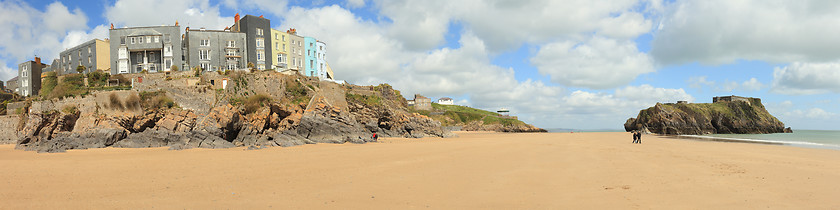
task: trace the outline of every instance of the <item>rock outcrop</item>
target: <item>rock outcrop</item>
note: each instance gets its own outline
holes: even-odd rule
[[[686,103],[668,104],[658,103],[652,107],[641,111],[637,117],[628,119],[624,125],[626,131],[640,130],[646,132],[660,134],[685,135],[720,134],[752,134],[792,132],[789,128],[785,128],[783,123],[769,113],[758,98],[745,98],[739,101],[717,101],[713,103],[700,103],[690,104]]]
[[[349,88],[330,82],[322,82],[299,76],[290,76],[268,72],[260,72],[255,74],[241,74],[229,80],[236,82],[226,89],[218,90],[214,99],[203,99],[214,104],[200,104],[193,101],[190,109],[170,105],[195,99],[189,95],[191,88],[199,95],[208,96],[207,88],[189,87],[179,89],[176,94],[169,94],[164,87],[160,90],[166,93],[146,94],[140,91],[125,91],[118,94],[105,93],[83,98],[74,98],[72,112],[51,110],[63,103],[56,101],[31,102],[38,110],[28,109],[19,117],[23,123],[18,129],[18,138],[16,148],[30,151],[47,152],[62,152],[67,150],[111,147],[130,148],[167,147],[174,150],[196,148],[220,148],[243,147],[254,149],[276,146],[284,147],[318,143],[361,143],[372,142],[372,132],[382,136],[403,137],[454,137],[451,132],[442,128],[440,123],[424,116],[407,112],[405,105],[394,101],[401,99],[394,89],[387,89],[369,94],[388,99],[383,101],[385,105],[372,106],[347,101],[345,97]],[[168,99],[173,104],[161,107]],[[254,90],[273,91],[270,93],[261,93]],[[168,87],[164,80],[159,86]],[[113,106],[113,102],[124,106]]]

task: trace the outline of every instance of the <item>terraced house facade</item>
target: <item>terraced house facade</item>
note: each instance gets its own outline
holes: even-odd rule
[[[136,73],[146,71],[152,73],[170,71],[172,66],[182,67],[183,56],[181,39],[180,26],[176,25],[172,26],[139,27],[110,29],[110,44],[111,74]]]
[[[193,30],[187,28],[185,32],[184,44],[186,45],[185,55],[188,65],[192,68],[198,67],[206,71],[231,70],[243,69],[247,68],[248,54],[247,56],[246,34],[232,31],[208,30],[203,29]]]

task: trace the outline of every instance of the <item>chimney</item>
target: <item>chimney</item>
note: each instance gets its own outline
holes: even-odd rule
[[[112,22],[110,25],[110,29],[114,29],[114,26]]]
[[[186,27],[185,31],[189,31],[190,29],[189,25],[188,27]]]
[[[240,19],[240,17],[239,13],[236,13],[234,17],[234,21],[236,21],[233,23],[238,23]]]
[[[179,26],[179,23],[176,19],[175,26]]]
[[[261,18],[264,18],[264,16],[262,15],[258,16]]]
[[[38,58],[37,55],[34,59],[34,61],[36,64],[37,65],[41,64],[41,60],[39,56]]]

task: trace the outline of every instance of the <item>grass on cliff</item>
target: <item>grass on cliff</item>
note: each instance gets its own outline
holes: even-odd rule
[[[369,106],[382,106],[383,104],[382,98],[376,95],[369,95],[353,94],[349,92],[345,94],[346,100],[356,102],[360,102],[365,104]]]
[[[505,118],[494,112],[478,109],[456,105],[445,105],[434,103],[432,103],[433,111],[415,110],[412,109],[413,112],[430,117],[441,122],[443,126],[464,125],[472,122],[479,121],[486,125],[499,124],[507,126],[512,125],[524,125],[525,123],[516,119]]]

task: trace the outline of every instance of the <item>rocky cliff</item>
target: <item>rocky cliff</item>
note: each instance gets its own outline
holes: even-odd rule
[[[396,90],[384,86],[372,91],[350,93],[355,89],[365,89],[358,86],[337,84],[294,75],[285,75],[274,72],[243,73],[239,72],[224,74],[209,72],[197,77],[186,73],[128,75],[138,78],[132,90],[95,92],[89,95],[70,98],[28,102],[19,116],[17,143],[16,148],[41,152],[60,152],[71,149],[114,147],[138,148],[151,147],[170,147],[170,149],[247,147],[251,149],[274,146],[289,146],[317,143],[362,143],[374,141],[370,135],[375,132],[381,136],[402,137],[450,137],[454,135],[442,127],[440,123],[427,117],[408,112],[405,103]],[[367,104],[363,101],[347,100],[346,96],[350,95],[381,99],[379,104]]]
[[[717,134],[750,134],[773,133],[792,132],[789,128],[785,128],[783,123],[769,113],[758,98],[747,98],[741,101],[718,101],[714,103],[700,103],[690,104],[686,103],[668,104],[658,103],[654,106],[640,111],[637,117],[628,119],[624,125],[626,131],[640,130],[652,133],[663,134],[686,135]]]

